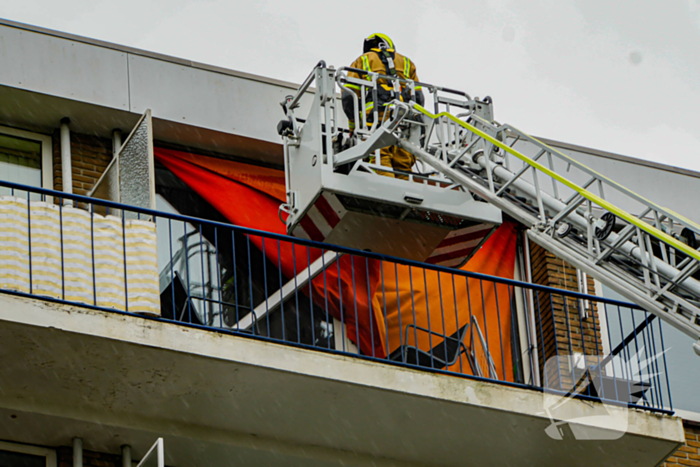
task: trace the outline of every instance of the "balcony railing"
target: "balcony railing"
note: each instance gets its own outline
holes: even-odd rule
[[[663,412],[672,411],[661,322],[634,304],[548,287],[432,265],[258,231],[232,225],[0,181],[0,292],[113,312],[125,313],[326,352],[339,353],[399,366],[539,390],[561,395]]]

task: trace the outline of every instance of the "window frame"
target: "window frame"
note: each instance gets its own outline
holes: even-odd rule
[[[57,457],[55,449],[32,445],[23,444],[4,441],[0,441],[0,450],[22,454],[25,454],[45,457],[46,461],[46,467],[57,467]]]
[[[54,186],[53,171],[53,153],[52,140],[51,136],[47,135],[0,125],[0,134],[40,142],[41,146],[42,160],[42,164],[41,168],[42,172],[42,188],[53,190]]]

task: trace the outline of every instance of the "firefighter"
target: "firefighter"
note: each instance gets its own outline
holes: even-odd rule
[[[408,58],[396,52],[394,43],[386,34],[376,33],[366,38],[364,42],[363,54],[352,63],[351,67],[369,72],[375,72],[389,76],[418,81],[415,64]],[[373,123],[374,107],[378,107],[380,122],[383,116],[384,109],[392,100],[397,99],[407,102],[411,99],[410,90],[403,82],[400,95],[394,91],[393,83],[389,82],[385,79],[378,79],[377,102],[372,102],[372,91],[366,92],[366,101],[365,112],[367,116],[367,122],[370,127]],[[381,165],[406,172],[410,172],[415,162],[414,155],[396,146],[392,146],[380,149]],[[353,106],[354,102],[350,90],[360,96],[361,87],[348,82],[343,93],[343,108],[349,119],[350,131],[354,130],[355,126]],[[424,97],[420,85],[415,87],[415,101],[421,106],[424,102]],[[355,72],[348,72],[348,77],[371,80],[370,75],[361,75]],[[408,175],[396,174],[389,172],[378,172],[382,175],[404,179],[408,179]]]

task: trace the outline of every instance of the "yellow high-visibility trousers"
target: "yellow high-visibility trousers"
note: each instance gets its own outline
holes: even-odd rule
[[[409,152],[396,146],[391,146],[380,149],[380,165],[407,172],[411,171],[412,167],[415,163],[415,156]],[[401,174],[395,174],[391,172],[377,171],[378,174],[385,176],[407,180],[409,176]],[[374,157],[370,157],[370,162],[374,162]]]

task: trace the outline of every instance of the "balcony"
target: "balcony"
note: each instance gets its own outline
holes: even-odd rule
[[[556,464],[656,465],[683,440],[682,427],[673,412],[663,353],[663,329],[654,316],[628,303],[236,227],[232,225],[47,190],[1,182],[0,315],[3,350],[0,439],[56,445],[64,433],[83,433],[91,449],[113,451],[126,442],[133,444],[135,459],[144,454],[155,436],[165,436],[167,464],[316,465],[463,465],[467,463]]]

